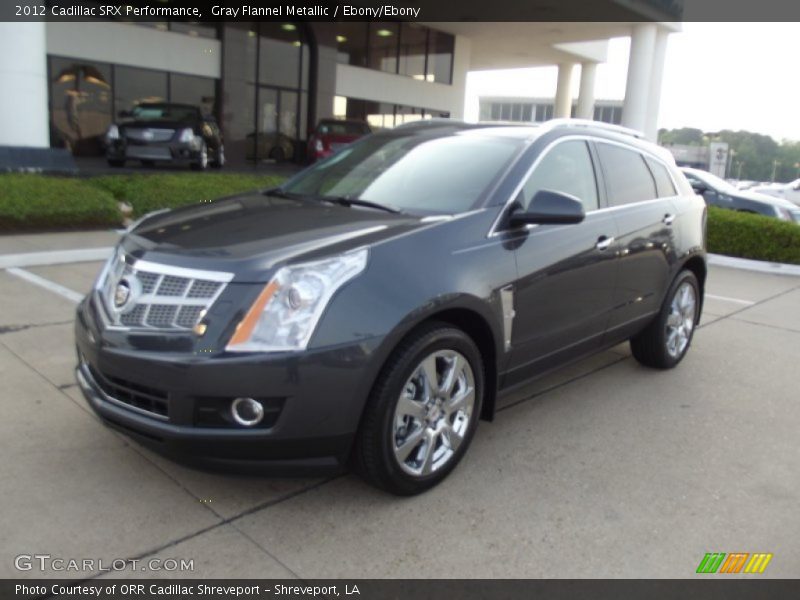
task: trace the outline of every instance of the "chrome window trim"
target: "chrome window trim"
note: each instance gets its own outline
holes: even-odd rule
[[[498,231],[497,227],[508,208],[514,201],[523,187],[545,156],[558,144],[568,141],[582,140],[586,142],[605,143],[617,146],[646,155],[666,167],[669,176],[676,191],[680,189],[667,162],[655,153],[649,150],[640,148],[636,146],[615,140],[611,140],[586,134],[570,134],[558,138],[549,143],[540,153],[521,179],[504,204],[492,224],[486,238],[492,238],[507,230]],[[615,206],[609,206],[586,212],[587,215],[600,213],[634,206],[638,206],[664,199],[680,197],[680,193],[675,196],[661,197]],[[536,224],[525,225],[525,230],[530,230],[540,226]]]

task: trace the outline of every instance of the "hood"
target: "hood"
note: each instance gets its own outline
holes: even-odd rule
[[[122,243],[125,251],[139,259],[192,268],[233,272],[237,281],[264,282],[277,264],[316,259],[350,250],[408,232],[424,225],[419,217],[388,213],[370,208],[348,207],[311,200],[285,199],[255,192],[157,214],[146,219],[125,236]]]

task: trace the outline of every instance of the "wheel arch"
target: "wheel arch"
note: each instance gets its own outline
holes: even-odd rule
[[[694,274],[700,287],[699,294],[700,309],[699,311],[702,316],[702,311],[704,299],[705,284],[707,275],[707,267],[706,260],[701,255],[693,255],[683,262],[680,270],[689,270]]]

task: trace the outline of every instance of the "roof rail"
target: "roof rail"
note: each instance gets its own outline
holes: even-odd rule
[[[547,129],[554,129],[564,127],[591,127],[634,137],[640,139],[646,138],[643,133],[639,131],[625,127],[600,121],[596,121],[585,119],[563,118],[557,119],[552,119],[543,123],[541,126]]]

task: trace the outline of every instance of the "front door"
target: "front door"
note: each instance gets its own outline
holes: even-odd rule
[[[514,385],[551,368],[572,357],[598,349],[607,324],[614,294],[617,267],[616,254],[616,226],[613,216],[607,211],[599,211],[600,201],[594,164],[586,140],[569,139],[557,143],[548,150],[525,183],[516,201],[526,208],[534,195],[544,189],[565,192],[582,200],[586,214],[584,222],[573,225],[538,225],[507,234],[516,246],[518,280],[514,287],[514,317],[511,340],[512,354],[504,386]]]

